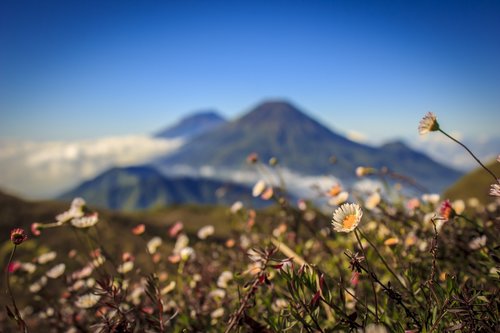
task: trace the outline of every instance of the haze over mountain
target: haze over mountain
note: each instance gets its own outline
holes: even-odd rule
[[[201,168],[207,166],[223,170],[232,168],[237,169],[244,165],[246,157],[249,153],[256,152],[264,162],[271,157],[277,157],[282,166],[306,175],[331,174],[343,180],[353,180],[355,168],[359,166],[385,167],[413,178],[432,191],[440,191],[458,178],[461,173],[436,162],[425,155],[410,148],[402,142],[396,142],[377,147],[370,146],[352,141],[332,131],[307,115],[288,102],[278,101],[263,102],[241,117],[218,127],[214,130],[196,137],[172,154],[156,161],[155,165],[163,169],[179,165]],[[329,161],[334,155],[336,162],[333,166]]]
[[[259,201],[251,197],[251,190],[246,186],[210,179],[185,177],[167,178],[151,167],[145,166],[135,166],[122,168],[113,168],[67,192],[61,195],[59,199],[70,201],[74,197],[83,197],[92,206],[116,210],[129,211],[155,208],[179,204],[220,204],[229,205],[239,200],[252,202],[253,204],[262,205],[263,201]]]
[[[194,113],[181,119],[180,121],[173,125],[169,126],[155,134],[155,137],[168,138],[191,138],[209,131],[226,122],[225,118],[223,117],[215,111],[209,110]]]
[[[155,138],[144,135],[126,135],[128,136],[106,137],[89,140],[65,141],[24,141],[0,140],[0,187],[16,195],[31,199],[44,199],[53,198],[62,192],[78,185],[83,181],[93,178],[111,167],[143,164],[160,156],[164,156],[178,148],[184,143],[183,139],[171,139]]]

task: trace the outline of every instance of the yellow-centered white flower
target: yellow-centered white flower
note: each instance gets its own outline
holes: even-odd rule
[[[355,229],[358,225],[361,219],[363,214],[362,210],[358,204],[352,204],[346,203],[341,206],[334,211],[333,216],[332,224],[335,231],[340,232],[349,232]]]

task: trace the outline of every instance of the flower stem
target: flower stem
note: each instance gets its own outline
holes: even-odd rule
[[[409,293],[411,293],[401,281],[400,279],[391,268],[388,264],[384,258],[378,250],[376,246],[368,239],[366,235],[359,230],[359,232],[364,239],[370,244],[381,260],[385,266],[394,277],[399,284]]]
[[[14,296],[13,296],[10,284],[10,279],[9,268],[17,248],[17,245],[14,245],[14,247],[11,252],[6,268],[6,279],[7,289],[10,299],[11,297],[12,304],[14,308],[14,318],[16,321],[19,327],[22,332],[28,332],[26,324],[22,318],[17,306]]]
[[[369,264],[369,261],[365,252],[359,236],[357,228],[353,230],[356,237],[358,243],[360,247],[364,257],[367,264],[368,270],[371,272],[373,272]],[[379,320],[378,311],[378,306],[377,293],[376,293],[374,281],[370,279],[374,296],[375,306],[375,317],[377,324]]]
[[[454,138],[441,129],[439,129],[439,131],[452,140],[460,145],[465,149],[466,149],[469,154],[475,159],[477,163],[493,177],[496,183],[499,183],[498,177],[480,161],[469,149],[469,148],[462,143],[458,140]]]

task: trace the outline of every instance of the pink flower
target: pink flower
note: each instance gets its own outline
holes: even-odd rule
[[[31,226],[31,233],[35,236],[40,236],[41,232],[40,233],[40,228],[41,224],[39,223],[32,223]]]
[[[251,164],[253,164],[257,162],[258,160],[258,154],[254,152],[254,153],[249,154],[247,157],[247,162]]]
[[[8,271],[9,273],[13,273],[19,269],[23,265],[18,261],[14,261],[10,263],[8,267]]]
[[[353,274],[351,278],[351,283],[353,286],[357,286],[359,282],[359,279],[360,273],[356,271],[354,272],[353,273]]]
[[[447,198],[441,205],[440,210],[440,214],[441,218],[445,221],[447,221],[455,216],[456,214],[452,207],[452,206],[449,200]]]
[[[11,242],[15,245],[19,245],[28,239],[28,237],[23,228],[16,228],[12,230],[10,234],[10,238]]]
[[[181,221],[177,221],[174,225],[170,227],[169,232],[169,236],[173,238],[177,236],[183,229],[183,224]]]
[[[144,233],[145,231],[145,226],[144,224],[140,224],[138,225],[132,229],[132,233],[135,235],[140,235]]]

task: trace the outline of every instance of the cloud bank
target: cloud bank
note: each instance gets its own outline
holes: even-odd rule
[[[476,162],[466,150],[448,138],[438,133],[429,133],[431,135],[419,136],[417,140],[409,143],[412,147],[427,154],[432,158],[437,161],[461,171],[469,171],[480,166]],[[484,163],[488,163],[497,157],[500,152],[500,138],[488,138],[478,137],[472,138],[468,137],[464,137],[459,133],[451,133],[451,135],[463,143]]]
[[[51,198],[87,179],[91,179],[107,169],[116,166],[126,166],[144,163],[156,157],[168,154],[179,148],[184,142],[180,139],[163,139],[136,135],[132,136],[109,137],[91,140],[67,142],[57,141],[44,142],[26,141],[12,141],[0,140],[0,188],[17,195],[32,199]]]

